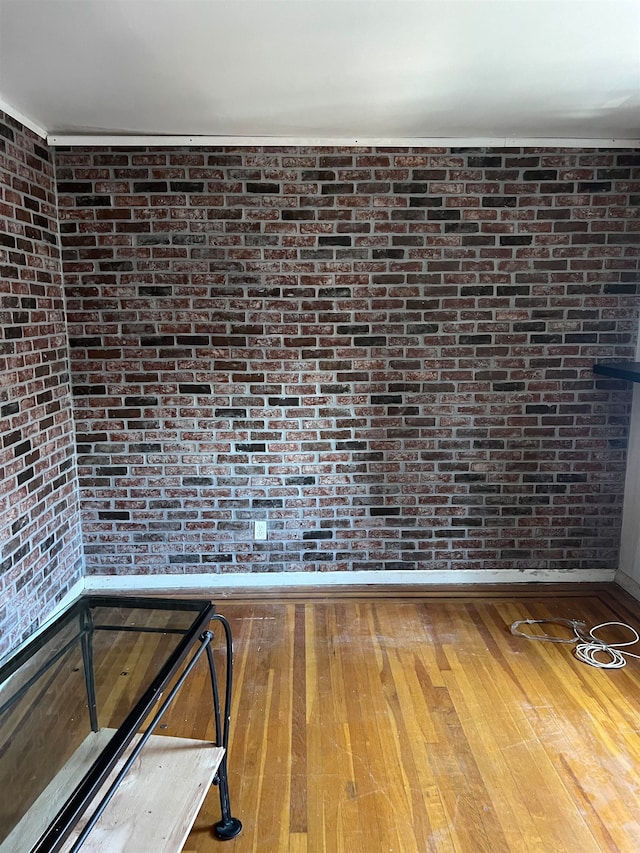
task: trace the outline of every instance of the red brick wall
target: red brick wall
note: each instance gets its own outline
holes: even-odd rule
[[[590,369],[596,359],[633,359],[637,324],[640,155],[629,151],[274,149],[115,149],[58,151],[58,182],[88,571],[93,573],[469,568],[579,568],[616,567],[631,391],[627,384],[595,379]],[[252,541],[254,519],[268,519],[269,541]]]
[[[31,631],[80,577],[82,569],[79,504],[69,380],[68,350],[63,308],[60,255],[52,154],[39,138],[0,111],[0,567],[0,655]]]

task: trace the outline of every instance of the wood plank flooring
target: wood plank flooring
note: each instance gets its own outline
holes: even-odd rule
[[[562,616],[586,620],[588,626],[614,619],[640,626],[638,605],[615,588],[595,587],[490,590],[459,597],[443,591],[436,595],[395,598],[352,596],[289,600],[220,600],[218,609],[229,618],[234,633],[235,669],[230,775],[233,812],[244,822],[243,834],[222,848],[209,829],[219,817],[218,789],[211,790],[184,849],[186,853],[263,851],[267,853],[415,853],[421,851],[584,853],[640,851],[640,660],[618,671],[595,670],[575,660],[570,647],[529,641],[512,636],[508,628],[515,619]],[[207,735],[210,700],[204,670],[194,671],[190,686],[166,720],[165,734],[201,737]]]

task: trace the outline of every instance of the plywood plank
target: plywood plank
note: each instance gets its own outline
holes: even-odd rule
[[[207,741],[154,735],[148,741],[94,827],[82,847],[83,853],[131,853],[135,851],[162,851],[168,853],[181,850],[225,752]],[[101,790],[96,801],[100,800],[118,771],[137,743],[137,736]],[[68,853],[85,824],[85,820],[81,820],[63,848],[63,853]]]

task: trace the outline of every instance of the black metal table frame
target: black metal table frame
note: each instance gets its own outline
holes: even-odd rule
[[[12,707],[47,670],[79,641],[81,645],[89,718],[92,731],[99,731],[93,663],[93,633],[98,630],[182,634],[182,638],[151,683],[89,769],[30,853],[57,853],[80,818],[88,808],[129,744],[151,714],[168,683],[187,659],[186,665],[168,694],[156,710],[117,776],[93,811],[70,851],[76,853],[104,810],[122,780],[153,732],[202,654],[206,654],[211,684],[216,746],[225,750],[214,781],[219,787],[222,819],[214,826],[215,835],[224,841],[233,838],[241,831],[242,823],[231,815],[228,781],[227,758],[230,726],[233,658],[231,630],[227,620],[216,612],[213,603],[196,600],[83,595],[0,668],[0,685],[13,674],[67,624],[75,619],[79,620],[80,630],[47,660],[38,669],[0,709],[0,714]],[[193,611],[196,620],[189,629],[161,628],[95,624],[91,610],[96,607],[106,607]],[[221,718],[218,683],[211,644],[213,633],[208,629],[212,620],[221,623],[225,637],[226,657],[224,723]],[[187,661],[189,653],[195,647],[195,651]]]

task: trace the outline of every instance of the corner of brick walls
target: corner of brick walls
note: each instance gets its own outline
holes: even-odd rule
[[[633,359],[637,327],[640,154],[627,151],[230,148],[154,149],[64,149],[57,152],[59,204],[72,361],[87,572],[104,574],[306,570],[508,568],[613,568],[617,563],[631,391],[628,384],[595,378],[591,368],[598,359]],[[269,540],[252,541],[255,519],[268,519]]]
[[[0,111],[0,585],[0,656],[31,632],[82,575],[80,516],[69,374],[53,164],[53,154],[36,135]]]

